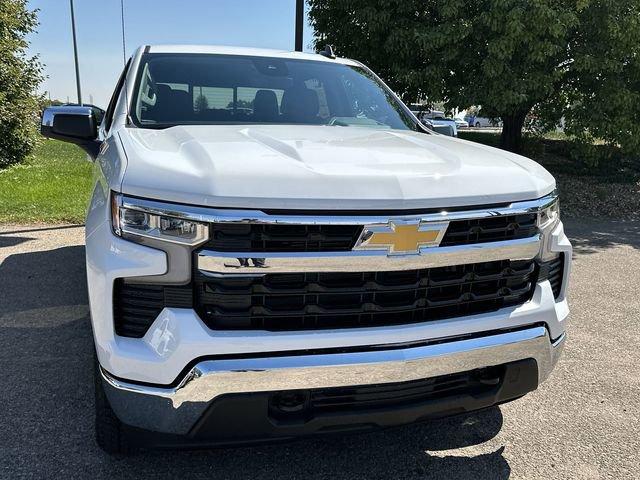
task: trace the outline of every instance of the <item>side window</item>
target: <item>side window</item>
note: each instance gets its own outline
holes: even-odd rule
[[[202,86],[194,86],[193,91],[193,107],[196,112],[202,112],[206,110],[218,110],[232,108],[233,102],[233,88]]]
[[[127,73],[131,60],[129,60],[126,65],[119,79],[114,92],[110,100],[108,107],[104,116],[104,124],[105,128],[104,131],[107,132],[110,130],[113,120],[114,113],[117,102],[123,85],[126,78]]]

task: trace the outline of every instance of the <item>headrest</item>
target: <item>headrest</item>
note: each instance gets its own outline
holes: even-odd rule
[[[275,120],[278,116],[278,105],[275,91],[263,89],[256,92],[253,104],[253,110],[254,116],[257,121],[270,121]]]
[[[303,86],[297,86],[289,89],[284,92],[282,100],[281,109],[282,114],[290,120],[304,122],[311,122],[318,118],[319,104],[318,97],[315,91],[309,89]]]

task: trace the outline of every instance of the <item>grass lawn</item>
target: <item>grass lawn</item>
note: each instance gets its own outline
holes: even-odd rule
[[[0,170],[0,223],[83,223],[87,204],[92,184],[92,163],[88,161],[85,153],[78,147],[54,140],[42,140],[31,157],[23,163]]]

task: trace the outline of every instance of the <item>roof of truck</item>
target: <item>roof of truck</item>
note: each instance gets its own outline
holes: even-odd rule
[[[190,45],[169,44],[165,45],[151,45],[145,46],[145,53],[184,53],[207,54],[232,55],[238,55],[264,57],[270,57],[320,61],[353,65],[358,65],[358,62],[345,58],[339,58],[331,59],[319,54],[282,50],[268,49],[248,47],[243,47],[212,45]]]

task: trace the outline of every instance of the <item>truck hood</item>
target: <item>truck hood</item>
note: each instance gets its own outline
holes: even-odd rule
[[[382,210],[424,209],[502,203],[539,198],[555,189],[555,180],[544,168],[529,159],[475,143],[442,136],[406,131],[332,126],[252,125],[195,125],[173,127],[162,130],[126,128],[119,132],[128,163],[121,186],[123,193],[153,199],[206,206],[263,209],[351,210],[355,209]]]

